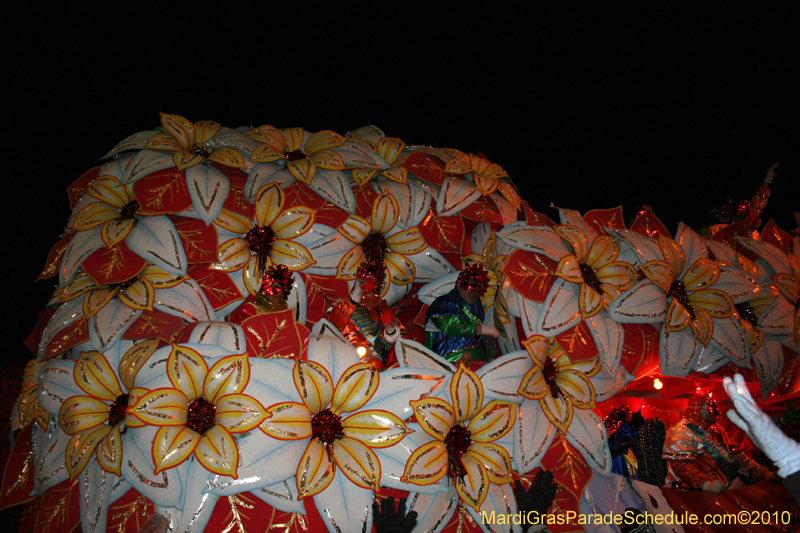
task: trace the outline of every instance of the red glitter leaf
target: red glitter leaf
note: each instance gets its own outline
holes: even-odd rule
[[[417,226],[420,232],[428,245],[440,252],[444,253],[455,254],[459,257],[464,254],[465,238],[466,233],[464,220],[460,217],[456,216],[446,217],[441,217],[437,215],[434,208],[430,208],[422,223]]]
[[[660,367],[659,344],[659,333],[652,324],[622,324],[624,334],[624,342],[621,363],[630,374],[640,377],[659,372]]]
[[[630,228],[631,230],[652,238],[657,239],[659,235],[666,237],[672,237],[662,221],[655,215],[650,207],[647,208],[633,223]]]
[[[34,530],[35,533],[69,533],[80,525],[80,510],[79,479],[67,480],[45,491],[37,507]]]
[[[557,264],[543,255],[523,250],[515,250],[501,270],[507,277],[515,289],[525,298],[540,303],[544,302],[556,278],[554,274]]]
[[[327,276],[315,275],[300,273],[306,285],[307,301],[307,323],[309,326],[320,320],[323,316],[325,310],[332,305],[335,300],[348,297],[349,291],[349,287],[346,281]]]
[[[356,198],[356,207],[355,214],[369,221],[371,220],[373,205],[379,194],[373,189],[371,185],[368,184],[363,186],[358,187],[353,191]]]
[[[249,357],[270,358],[283,358],[300,359],[304,350],[305,340],[309,335],[307,328],[295,321],[293,308],[285,311],[255,315],[244,320],[241,325],[244,330]]]
[[[73,232],[62,237],[51,249],[48,255],[45,266],[36,281],[43,279],[50,278],[54,276],[58,273],[63,255],[69,243],[76,234]]]
[[[444,164],[438,157],[428,154],[420,152],[414,152],[407,157],[402,165],[409,173],[423,180],[434,184],[438,186],[442,185],[445,177],[444,168]]]
[[[782,374],[775,389],[775,396],[782,399],[786,399],[800,395],[800,355],[791,350],[785,346],[782,346],[784,358],[784,365]]]
[[[92,253],[82,264],[83,270],[99,285],[110,285],[124,282],[136,276],[146,264],[146,260],[132,251],[124,240],[110,248],[104,246]]]
[[[589,360],[596,358],[599,354],[598,349],[587,325],[582,321],[574,327],[556,336],[556,339],[559,345],[568,354],[570,361],[575,362]]]
[[[227,273],[210,269],[204,264],[190,265],[187,272],[202,288],[212,306],[215,310],[219,310],[235,301],[244,299],[244,296]]]
[[[34,467],[31,446],[32,423],[18,435],[13,449],[9,453],[7,447],[3,458],[4,472],[0,489],[0,509],[20,504],[34,499],[30,494],[34,487]]]
[[[184,172],[173,167],[155,172],[144,177],[135,182],[133,186],[133,193],[140,206],[140,214],[156,215],[169,214],[181,212],[192,206],[192,200],[188,191]]]
[[[24,343],[35,357],[38,352],[38,347],[41,340],[42,334],[50,319],[55,314],[55,309],[48,307],[38,313],[35,325],[29,336],[25,339]]]
[[[547,226],[552,227],[557,225],[554,221],[547,216],[533,210],[525,200],[522,200],[522,204],[526,223],[533,226]]]
[[[793,242],[791,234],[779,228],[773,218],[769,221],[761,232],[761,236],[762,240],[771,244],[782,250],[783,252],[788,253],[792,251]]]
[[[323,207],[326,203],[324,199],[303,183],[296,182],[284,189],[285,200],[284,203],[285,206],[306,206],[316,211]]]
[[[468,206],[459,211],[459,214],[465,218],[479,222],[503,224],[503,219],[495,203],[489,197],[480,197]]]
[[[562,515],[569,511],[580,513],[579,507],[582,494],[593,474],[590,468],[578,450],[571,446],[563,436],[557,434],[542,460],[541,467],[552,472],[554,477],[554,481],[559,487],[550,509],[551,514]],[[565,533],[585,530],[582,525],[574,524],[554,524],[547,526],[555,533]],[[523,476],[531,482],[539,468]]]
[[[82,318],[60,330],[51,340],[46,347],[44,351],[44,359],[48,359],[56,356],[64,352],[77,345],[89,340],[88,327],[88,319]]]
[[[252,218],[256,208],[246,200],[244,193],[244,187],[248,177],[246,173],[240,169],[224,166],[214,162],[212,165],[226,175],[230,184],[230,189],[223,206],[227,210],[241,214]],[[296,205],[294,204],[285,204],[288,205]]]
[[[185,325],[185,321],[178,317],[170,315],[158,310],[144,311],[131,326],[127,329],[122,338],[126,340],[144,340],[152,338],[158,338],[167,343],[171,342],[175,333]]]
[[[74,208],[82,195],[86,192],[88,185],[93,181],[99,177],[100,166],[91,169],[84,174],[70,185],[67,190],[71,208]]]
[[[583,216],[584,220],[589,224],[597,231],[601,234],[605,233],[603,227],[608,227],[614,229],[625,229],[622,206],[609,209],[597,209],[586,212]]]
[[[186,253],[188,264],[205,263],[209,263],[218,261],[218,235],[214,225],[206,225],[202,220],[189,218],[178,216],[167,216],[173,223],[181,241],[182,246]]]
[[[110,531],[124,533],[137,533],[148,517],[156,512],[155,505],[146,497],[134,489],[131,489],[109,506],[106,531]]]
[[[754,261],[758,258],[758,255],[741,245],[737,237],[752,237],[748,229],[745,221],[741,221],[727,226],[720,229],[712,236],[712,240],[726,243],[734,249],[737,253]]]

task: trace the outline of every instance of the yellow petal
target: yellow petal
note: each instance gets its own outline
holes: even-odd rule
[[[335,387],[331,407],[333,413],[339,415],[357,410],[369,401],[377,389],[379,382],[379,376],[378,371],[372,363],[359,363],[345,370]]]
[[[240,269],[246,265],[252,256],[247,240],[243,238],[234,238],[220,245],[218,252],[219,259],[219,263],[215,265],[215,269],[226,271],[234,271]]]
[[[309,155],[315,154],[323,150],[327,150],[341,146],[345,143],[346,139],[340,135],[330,130],[323,130],[312,135],[308,140],[305,147],[305,153]]]
[[[610,284],[615,286],[620,291],[625,291],[634,285],[638,276],[635,268],[629,263],[620,261],[616,261],[604,265],[594,272],[601,284]]]
[[[688,326],[691,317],[690,314],[683,305],[673,298],[670,302],[667,311],[667,315],[665,323],[668,332],[674,332],[683,330]]]
[[[675,276],[679,276],[683,270],[686,259],[685,253],[681,246],[677,242],[670,238],[659,235],[658,242],[663,255],[665,259],[669,264],[671,266]]]
[[[577,407],[583,409],[596,408],[595,402],[596,398],[594,389],[592,384],[588,377],[582,373],[574,370],[559,371],[555,378],[555,382],[560,391],[570,396],[572,403]]]
[[[103,202],[92,202],[82,208],[80,212],[76,215],[72,228],[78,231],[85,231],[98,226],[108,221],[118,219],[121,214],[118,209]]]
[[[444,442],[434,440],[416,448],[412,453],[406,463],[404,472],[401,477],[401,481],[418,485],[429,485],[437,482],[443,478],[447,473],[448,455]]]
[[[417,421],[425,432],[440,441],[444,440],[451,428],[455,425],[456,421],[455,411],[451,405],[444,400],[437,398],[425,398],[418,400],[411,400],[410,402]]]
[[[770,277],[778,291],[786,297],[790,302],[797,301],[798,293],[800,290],[800,283],[792,275],[785,273],[778,273]]]
[[[342,170],[347,168],[341,155],[331,150],[323,150],[309,155],[310,160],[314,162],[318,168],[321,168],[331,170]]]
[[[283,239],[277,239],[274,243],[269,257],[274,263],[287,266],[290,271],[300,271],[316,263],[310,251],[302,245],[292,241]]]
[[[340,472],[345,474],[347,478],[360,487],[377,491],[380,485],[381,469],[380,461],[374,451],[360,441],[352,438],[344,437],[334,442],[332,446],[333,455]]]
[[[215,404],[224,395],[241,393],[245,388],[249,382],[250,376],[250,365],[247,354],[237,354],[225,357],[216,362],[208,371],[203,386],[203,395],[210,403]]]
[[[352,171],[352,177],[355,182],[360,186],[362,186],[369,182],[378,172],[378,169],[357,168],[353,168]]]
[[[373,205],[371,219],[371,226],[372,232],[384,234],[389,232],[395,225],[399,217],[399,207],[397,201],[388,192],[384,192],[374,200]]]
[[[615,239],[608,235],[600,235],[592,241],[586,261],[589,266],[596,270],[606,265],[615,261],[619,255],[620,251],[619,245]]]
[[[358,266],[367,259],[361,246],[355,246],[344,255],[337,266],[337,273],[336,278],[341,279],[350,280],[356,277]]]
[[[564,434],[571,423],[573,416],[573,404],[561,393],[558,398],[555,398],[548,392],[539,402],[545,415],[552,424]]]
[[[316,174],[317,167],[314,161],[310,159],[298,159],[300,160],[289,161],[286,166],[292,176],[293,176],[298,180],[308,185]]]
[[[497,179],[492,178],[484,174],[475,173],[473,178],[475,185],[480,192],[483,196],[487,196],[492,193],[497,189],[498,183]]]
[[[669,262],[656,260],[647,262],[645,265],[639,267],[642,273],[657,286],[666,293],[669,293],[672,284],[677,273],[670,264]]]
[[[584,284],[584,279],[580,269],[580,264],[578,258],[574,255],[570,254],[563,257],[559,262],[556,269],[555,274],[563,279],[573,283],[580,284]]]
[[[549,348],[547,338],[541,335],[533,335],[524,341],[523,340],[523,345],[526,349],[531,359],[538,367],[543,368],[542,366],[547,356]]]
[[[128,188],[120,185],[120,181],[116,177],[110,176],[101,176],[90,183],[87,187],[87,193],[92,197],[118,209],[121,209],[133,199]]]
[[[119,425],[117,425],[99,442],[96,451],[96,457],[99,465],[106,471],[121,477],[122,455],[122,445]]]
[[[128,390],[129,397],[128,406],[125,415],[125,427],[143,427],[148,425],[133,414],[132,410],[141,397],[150,392],[148,389],[135,387]]]
[[[126,238],[130,233],[136,222],[135,218],[126,218],[124,219],[118,218],[106,221],[101,229],[101,238],[107,247],[112,247]]]
[[[270,144],[261,144],[253,150],[253,152],[249,161],[265,163],[277,161],[285,158],[283,150],[279,150]]]
[[[467,427],[471,433],[471,440],[478,442],[491,442],[503,437],[511,430],[516,419],[516,404],[499,400],[493,400],[486,405],[480,412],[476,414]]]
[[[419,253],[426,249],[428,246],[423,237],[420,231],[416,226],[408,230],[403,230],[387,238],[386,241],[389,249],[393,252],[404,255],[411,255]]]
[[[303,402],[313,414],[316,414],[329,406],[333,395],[333,384],[331,376],[324,367],[312,361],[306,361],[298,360],[295,364],[293,371],[293,377],[296,388]]]
[[[203,395],[203,386],[208,370],[208,366],[204,358],[197,352],[191,348],[179,346],[173,343],[167,362],[168,375],[170,380],[174,387],[185,394],[189,403],[194,401]]]
[[[456,154],[453,159],[447,161],[444,171],[447,173],[456,174],[463,174],[474,170],[471,165],[471,158],[465,153],[461,152]]]
[[[283,133],[279,130],[270,125],[263,125],[246,134],[256,141],[269,145],[283,156],[283,152],[286,148],[286,142]]]
[[[581,284],[579,292],[579,306],[581,313],[583,319],[589,318],[597,314],[603,308],[604,300],[602,296],[592,288],[585,284]]]
[[[64,400],[59,410],[58,424],[66,434],[71,435],[105,424],[108,419],[109,410],[110,406],[98,399],[87,396],[73,396]]]
[[[280,213],[284,203],[285,197],[283,190],[278,183],[271,183],[260,188],[257,193],[255,205],[256,211],[256,226],[262,227],[265,226],[269,227]]]
[[[148,310],[152,310],[155,299],[155,289],[149,281],[145,279],[136,279],[132,284],[119,292],[118,297],[121,302],[132,309]]]
[[[233,212],[226,209],[223,209],[214,221],[215,224],[222,228],[237,234],[245,235],[253,228],[253,224],[250,218],[242,214]]]
[[[189,402],[184,393],[177,389],[165,388],[159,388],[143,393],[128,409],[128,413],[147,425],[181,427],[185,425],[187,420]]]
[[[381,173],[382,175],[391,180],[400,183],[407,183],[407,179],[408,173],[407,169],[400,167],[393,167],[386,170]]]
[[[179,151],[183,151],[184,149],[176,139],[172,135],[164,133],[158,133],[150,138],[143,149],[147,149],[161,151],[169,151],[174,152]]]
[[[696,338],[706,347],[707,347],[713,335],[714,326],[712,317],[708,312],[701,308],[694,308],[694,316],[691,320],[691,328]]]
[[[183,282],[186,278],[178,274],[170,273],[155,265],[150,263],[148,263],[140,272],[138,276],[141,279],[145,279],[152,285],[154,289],[161,289],[174,287]]]
[[[518,389],[518,392],[527,398],[534,400],[538,400],[544,397],[548,392],[548,387],[546,383],[542,369],[536,365],[528,371],[523,378]]]
[[[510,184],[505,182],[499,181],[498,184],[498,189],[502,196],[506,198],[517,210],[521,210],[522,206],[522,201],[518,193],[514,187]]]
[[[163,427],[158,430],[155,436],[152,447],[152,455],[155,465],[154,474],[178,466],[191,457],[196,448],[201,440],[201,436],[196,432],[184,426],[177,427]]]
[[[94,451],[100,442],[112,429],[109,425],[102,425],[87,430],[76,433],[72,436],[67,446],[65,457],[65,463],[71,479],[73,479],[80,474],[94,455]]]
[[[338,231],[347,239],[355,244],[361,244],[371,232],[371,227],[368,221],[356,215],[349,215],[347,219],[339,226]]]
[[[88,293],[83,302],[82,308],[85,316],[87,317],[91,317],[104,307],[117,293],[118,288],[99,288]]]
[[[311,437],[312,433],[311,420],[313,415],[304,404],[293,402],[284,402],[286,403],[276,404],[269,407],[269,411],[272,415],[261,423],[259,427],[266,434],[276,439],[283,440],[298,440]]]
[[[185,118],[179,115],[160,113],[161,119],[161,123],[165,130],[177,140],[184,150],[190,149],[195,142],[195,128],[192,122]]]
[[[207,431],[200,439],[194,451],[196,459],[208,470],[217,474],[228,476],[236,479],[239,460],[239,451],[233,436],[222,426],[218,424]]]
[[[589,249],[589,244],[586,234],[579,228],[575,226],[565,225],[559,225],[554,228],[557,233],[570,244],[579,263],[580,262],[587,262],[587,257]]]
[[[376,152],[390,165],[394,163],[402,153],[406,146],[405,142],[398,138],[385,137],[380,139],[376,148]]]
[[[114,371],[105,356],[95,351],[82,353],[75,365],[73,373],[76,384],[86,393],[96,398],[112,402],[123,393]]]
[[[488,493],[488,477],[486,471],[481,462],[476,456],[465,454],[461,457],[461,461],[467,474],[456,479],[456,489],[463,502],[471,507],[478,513],[480,508]]]
[[[267,417],[268,413],[258,400],[243,394],[230,394],[221,397],[215,402],[216,410],[216,423],[224,427],[231,433],[241,433],[249,431],[259,426]]]
[[[733,313],[734,309],[734,305],[729,295],[722,290],[712,289],[707,290],[700,290],[689,294],[688,299],[690,304],[694,309],[701,308],[709,313],[712,318],[729,318]]]
[[[200,121],[194,124],[195,136],[195,143],[203,143],[215,137],[221,127],[220,123],[213,121],[207,121]]]
[[[687,271],[683,278],[685,288],[688,292],[706,289],[712,286],[719,278],[721,270],[715,260],[705,258],[701,258],[694,262]]]
[[[246,166],[242,154],[233,148],[229,147],[220,147],[212,150],[208,160],[233,168],[246,169]]]
[[[396,285],[407,285],[413,282],[415,277],[416,271],[415,267],[412,261],[405,256],[399,253],[389,252],[384,257],[384,262],[387,268],[391,281]]]
[[[97,284],[87,275],[81,269],[62,290],[59,296],[59,303],[70,301],[91,290],[97,288]],[[101,297],[101,306],[113,297],[116,291],[112,289],[103,289],[109,293],[107,297]],[[86,302],[84,299],[84,314],[86,310]],[[90,304],[89,309],[95,306]]]
[[[483,404],[483,387],[477,375],[461,363],[458,369],[452,379],[450,386],[450,391],[453,402],[453,408],[455,416],[455,422],[460,423],[469,420],[475,416],[481,408]]]
[[[173,162],[179,170],[184,170],[199,165],[204,159],[204,157],[200,155],[185,151],[181,151],[173,153]]]
[[[328,451],[322,443],[316,439],[311,439],[307,448],[300,460],[296,473],[296,477],[298,492],[298,500],[311,496],[321,492],[326,489],[333,479],[335,474],[334,465],[329,456]]]
[[[401,441],[411,430],[396,416],[386,411],[378,410],[356,412],[342,420],[343,431],[345,436],[359,440],[372,448],[382,448],[391,446]]]
[[[301,149],[304,137],[304,132],[302,128],[283,128],[281,131],[285,144],[285,150],[290,152]]]
[[[304,234],[311,228],[314,223],[314,210],[307,207],[300,206],[289,208],[282,212],[272,223],[272,229],[277,239],[291,239]]]
[[[503,484],[510,483],[512,479],[512,468],[510,456],[504,448],[496,444],[489,443],[476,442],[472,444],[464,455],[474,458],[482,464],[486,471],[490,481],[496,484]]]

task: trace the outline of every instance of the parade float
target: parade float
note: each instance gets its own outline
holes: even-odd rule
[[[160,127],[126,137],[67,189],[72,213],[62,236],[56,240],[40,278],[55,281],[56,288],[27,343],[33,352],[12,417],[12,446],[6,458],[0,506],[25,505],[21,531],[135,531],[154,512],[167,518],[173,531],[372,532],[373,502],[403,496],[418,516],[415,532],[522,531],[518,525],[483,524],[482,514],[515,515],[514,481],[528,485],[540,468],[552,471],[558,487],[551,514],[621,512],[630,507],[657,514],[688,509],[782,511],[794,508],[786,492],[754,486],[727,496],[664,490],[657,423],[649,423],[638,458],[643,476],[634,481],[612,474],[605,417],[622,406],[669,426],[695,390],[718,391],[723,376],[741,372],[773,413],[800,396],[798,289],[800,285],[800,237],[769,223],[758,234],[744,218],[704,236],[682,224],[671,232],[649,208],[625,215],[620,207],[586,212],[528,204],[499,164],[456,149],[409,145],[371,125],[345,134],[272,126],[234,129],[162,113]],[[499,330],[495,358],[485,365],[450,362],[424,347],[424,312],[436,297],[453,290],[460,270],[477,262],[488,272],[490,289],[482,299],[486,322]],[[395,364],[383,369],[361,359],[354,345],[324,318],[327,307],[350,293],[358,268],[368,257],[382,262],[386,278],[381,295],[405,328],[394,346]],[[288,266],[293,289],[286,309],[263,313],[242,312],[258,298],[267,268]],[[586,531],[575,519],[549,527],[554,531]]]

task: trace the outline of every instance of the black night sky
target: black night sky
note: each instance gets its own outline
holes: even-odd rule
[[[4,329],[7,342],[4,358],[22,365],[31,356],[22,344],[53,289],[53,280],[33,283],[70,215],[66,187],[126,135],[159,126],[159,111],[182,115],[191,120],[216,120],[226,126],[301,126],[310,131],[329,129],[342,133],[372,123],[408,143],[481,152],[506,169],[534,210],[556,217],[549,205],[585,210],[623,205],[628,217],[642,204],[649,204],[673,232],[681,220],[698,229],[708,223],[706,213],[729,197],[748,200],[773,163],[781,162],[763,222],[772,217],[786,231],[796,227],[791,211],[800,211],[800,115],[798,111],[798,20],[790,3],[751,3],[747,9],[733,11],[730,3],[699,7],[666,3],[574,2],[549,9],[530,2],[520,12],[498,4],[463,2],[446,7],[417,7],[412,3],[330,3],[324,9],[312,3],[216,3],[136,3],[89,13],[79,4],[18,8],[7,13],[3,26],[4,164],[3,242],[6,260]]]

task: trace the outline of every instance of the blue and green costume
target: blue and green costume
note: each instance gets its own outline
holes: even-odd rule
[[[488,361],[482,336],[477,333],[478,324],[482,323],[484,318],[483,306],[480,300],[473,304],[467,303],[460,295],[457,287],[450,292],[437,298],[428,309],[425,316],[425,346],[451,362],[459,361],[467,355],[469,360]]]

